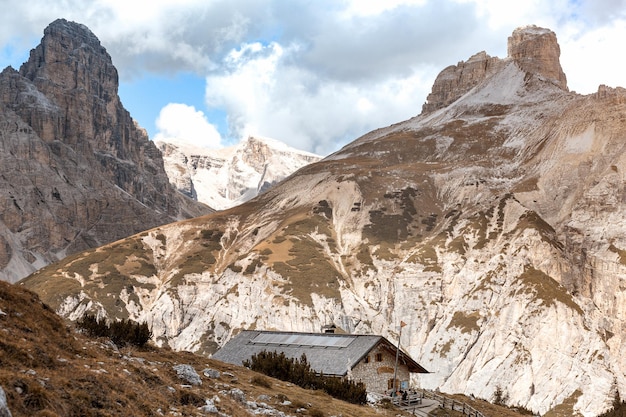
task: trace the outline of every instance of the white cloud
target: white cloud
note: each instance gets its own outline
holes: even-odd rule
[[[610,25],[598,27],[584,32],[574,31],[559,41],[561,48],[561,63],[568,79],[568,84],[571,89],[583,94],[587,94],[597,91],[599,85],[604,84],[613,87],[619,86],[626,87],[626,62],[620,52],[623,47],[623,41],[626,37],[626,19],[613,21]]]
[[[584,93],[595,91],[599,83],[626,87],[626,72],[620,59],[621,41],[626,36],[626,0],[533,0],[513,2],[493,0],[318,0],[314,2],[299,0],[185,0],[177,3],[166,0],[111,0],[50,2],[46,0],[0,0],[0,7],[9,12],[0,14],[0,45],[18,39],[40,39],[44,27],[59,16],[85,24],[98,36],[111,55],[122,80],[142,76],[147,71],[163,75],[190,72],[207,77],[207,101],[209,110],[226,110],[233,140],[248,133],[270,136],[306,150],[324,153],[331,151],[369,130],[418,114],[435,77],[439,71],[482,50],[503,58],[506,54],[507,38],[516,27],[533,24],[551,28],[557,35],[562,50],[561,61],[571,89]],[[164,130],[173,131],[175,119]]]
[[[154,139],[156,141],[173,141],[186,143],[201,147],[212,148],[222,148],[221,137],[215,126],[208,122],[203,112],[195,109],[195,107],[184,104],[175,103],[171,103],[162,108],[156,122],[158,131]]]
[[[563,10],[569,1],[565,0],[553,0],[549,1],[541,0],[508,1],[496,0],[456,0],[462,4],[467,3],[476,5],[476,12],[479,17],[486,20],[489,28],[493,29],[508,28],[522,26],[529,24],[535,24],[546,27],[552,27],[555,21],[553,11]]]
[[[383,1],[377,0],[348,0],[346,9],[343,14],[348,18],[356,16],[366,16],[377,15],[386,11],[391,10],[404,5],[424,5],[428,0],[387,0]]]
[[[347,142],[375,128],[397,122],[418,114],[435,75],[431,68],[416,70],[406,77],[379,81],[362,86],[339,80],[322,79],[316,74],[293,64],[301,50],[297,45],[284,47],[274,42],[265,46],[256,43],[244,45],[228,54],[229,71],[207,77],[207,102],[210,107],[226,108],[232,135],[237,138],[255,134],[279,139],[295,147],[312,151],[321,154],[328,154]]]

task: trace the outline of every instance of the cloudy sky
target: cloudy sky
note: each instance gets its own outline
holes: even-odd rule
[[[586,94],[596,91],[599,84],[626,87],[626,59],[622,49],[626,33],[626,0],[312,0],[62,0],[0,0],[0,69],[10,65],[17,69],[27,59],[29,50],[39,43],[45,27],[59,16],[88,26],[109,52],[120,75],[120,97],[132,116],[149,132],[151,138],[174,138],[213,148],[228,146],[250,135],[272,137],[300,149],[326,155],[373,129],[417,116],[438,72],[482,50],[493,56],[506,57],[507,38],[516,27],[534,24],[554,30],[561,46],[561,62],[571,90]]]

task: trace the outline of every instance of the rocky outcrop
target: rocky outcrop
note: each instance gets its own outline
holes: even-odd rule
[[[167,142],[157,142],[158,147],[164,155],[165,167],[171,183],[180,191],[190,197],[218,210],[226,209],[247,201],[276,184],[303,166],[321,160],[319,156],[292,148],[278,141],[266,138],[249,137],[233,147],[216,150],[210,150],[179,143]]]
[[[45,97],[55,107],[57,117],[40,117],[40,105],[8,104],[34,131],[45,142],[61,141],[100,165],[100,173],[141,202],[172,217],[180,215],[178,205],[169,188],[160,154],[143,129],[137,127],[129,114],[124,108],[117,94],[118,86],[118,75],[110,56],[95,35],[85,26],[59,19],[46,28],[40,45],[31,51],[29,60],[21,66],[19,73],[24,79],[23,84],[32,83],[28,88]],[[48,109],[48,102],[43,106]]]
[[[0,417],[12,417],[12,415],[8,407],[6,396],[6,395],[2,387],[0,387]]]
[[[41,267],[72,253],[104,244],[161,224],[210,212],[207,207],[185,198],[170,185],[163,166],[162,156],[143,130],[137,126],[121,103],[117,93],[118,83],[117,72],[107,52],[92,32],[83,25],[59,19],[46,28],[41,44],[31,51],[29,60],[17,71],[9,67],[0,74],[0,279],[13,282]]]
[[[502,66],[502,59],[495,57],[491,57],[483,51],[472,56],[466,62],[462,61],[455,65],[450,66],[441,71],[433,84],[432,91],[427,97],[427,101],[422,108],[422,113],[426,114],[448,106],[477,85]]]
[[[602,84],[598,88],[598,90],[596,94],[596,98],[604,100],[608,100],[613,103],[617,104],[626,102],[626,88],[620,87],[612,88]]]
[[[455,65],[445,68],[437,77],[422,109],[422,114],[427,114],[450,105],[479,84],[502,68],[508,62],[512,60],[529,76],[536,76],[545,81],[551,82],[567,92],[567,84],[566,77],[560,65],[560,50],[555,33],[549,30],[532,25],[516,29],[508,39],[508,56],[505,60],[495,57],[491,57],[483,51],[474,55],[466,62],[462,61]]]
[[[516,29],[508,39],[508,56],[516,62],[522,70],[529,74],[533,74],[541,77],[553,83],[562,89],[567,91],[567,83],[566,76],[563,71],[560,64],[560,48],[557,41],[556,34],[550,30],[532,25]]]

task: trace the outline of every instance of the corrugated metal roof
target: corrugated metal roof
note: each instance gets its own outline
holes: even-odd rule
[[[305,334],[283,333],[272,333],[261,333],[249,342],[252,343],[272,344],[285,345],[290,345],[318,347],[347,347],[354,341],[355,337],[353,336],[336,335],[336,337],[328,337],[324,334]]]
[[[263,351],[274,352],[272,351],[282,352],[289,358],[300,359],[304,353],[312,369],[326,375],[344,376],[369,352],[380,343],[384,343],[385,347],[395,350],[394,346],[382,336],[345,334],[281,332],[269,331],[253,331],[243,331],[229,341],[219,350],[212,355],[214,359],[233,364],[240,365],[254,355]],[[402,362],[409,366],[410,372],[428,372],[404,353],[401,356]]]

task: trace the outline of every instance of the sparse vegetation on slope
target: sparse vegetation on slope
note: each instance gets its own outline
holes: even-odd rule
[[[104,318],[98,319],[94,314],[86,314],[76,323],[80,328],[84,330],[92,337],[104,337],[109,338],[118,346],[124,346],[128,344],[139,347],[144,347],[152,337],[152,333],[146,323],[136,323],[129,319],[125,320],[114,321],[110,323]]]
[[[283,353],[276,352],[262,351],[245,361],[243,365],[251,369],[282,380],[294,383],[301,387],[311,389],[320,389],[334,397],[343,400],[356,404],[366,404],[367,396],[365,385],[361,382],[357,382],[342,378],[338,378],[319,375],[312,370],[304,353],[299,360],[297,359],[289,358]]]
[[[557,301],[569,307],[574,311],[577,311],[580,315],[584,315],[581,307],[577,304],[569,293],[555,280],[543,272],[532,267],[526,267],[523,273],[520,275],[519,280],[523,283],[525,292],[533,295],[536,299],[541,300],[541,304],[545,306],[553,305]]]
[[[327,257],[327,249],[319,242],[312,238],[309,234],[320,234],[326,237],[325,243],[330,251],[335,251],[335,243],[332,237],[332,232],[324,215],[318,215],[313,217],[294,222],[285,228],[282,235],[274,239],[274,244],[282,244],[286,238],[288,249],[288,258],[283,261],[274,260],[271,268],[285,278],[290,281],[283,286],[285,291],[305,305],[312,305],[311,293],[313,293],[330,298],[340,298],[339,283],[341,276]]]
[[[176,415],[181,416],[205,416],[212,407],[224,416],[244,416],[253,412],[248,401],[252,401],[256,406],[287,415],[388,417],[408,414],[352,404],[335,399],[321,391],[305,390],[285,382],[266,377],[242,367],[229,365],[187,352],[175,352],[149,346],[121,348],[102,338],[91,338],[75,329],[74,325],[63,320],[41,302],[38,296],[18,285],[13,285],[0,281],[0,385],[6,394],[9,409],[14,417],[87,417]],[[194,385],[179,376],[181,365],[189,365],[185,369],[194,369],[201,383]]]
[[[114,312],[117,318],[122,319],[128,318],[128,312],[125,308],[121,308],[124,302],[119,296],[125,289],[128,293],[130,300],[138,303],[137,296],[134,292],[134,288],[152,289],[155,285],[145,282],[139,282],[136,277],[150,277],[155,275],[157,271],[153,263],[153,257],[152,250],[142,242],[138,235],[95,249],[70,256],[63,261],[68,269],[62,270],[49,266],[51,273],[44,273],[40,270],[31,275],[29,288],[37,292],[46,303],[56,308],[69,296],[78,297],[82,292],[101,303],[107,312]],[[53,290],[50,286],[53,281]]]

